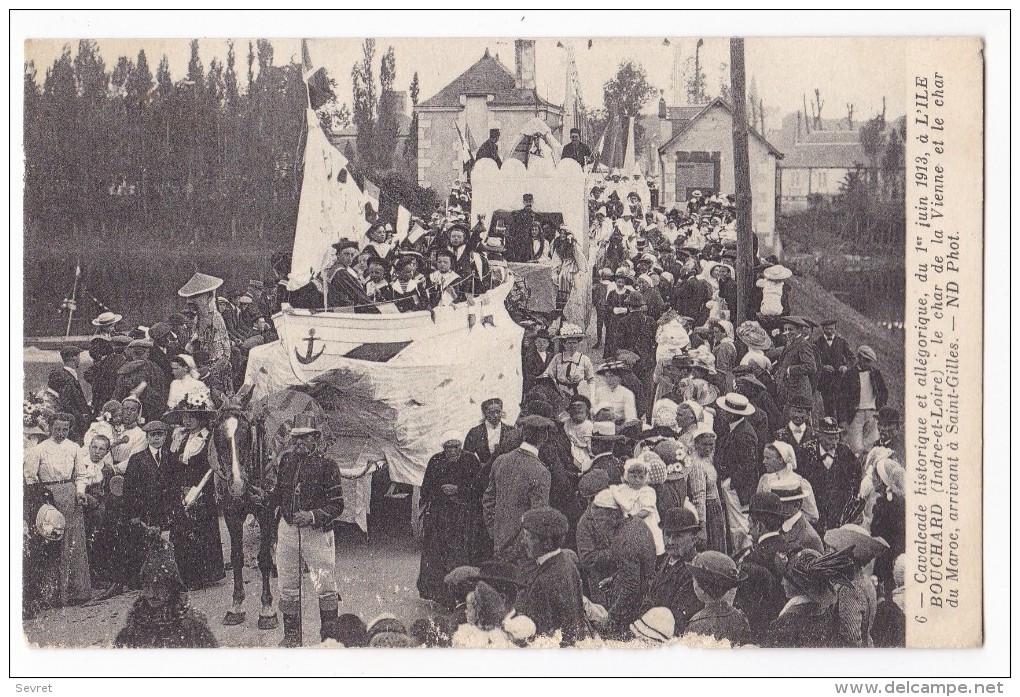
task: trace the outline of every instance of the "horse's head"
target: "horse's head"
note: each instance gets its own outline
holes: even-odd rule
[[[254,433],[250,419],[245,410],[251,397],[251,389],[243,389],[222,406],[217,417],[213,433],[213,443],[218,464],[217,475],[226,483],[225,492],[222,487],[217,487],[222,493],[234,499],[240,499],[248,492],[249,478],[249,471],[255,457]]]

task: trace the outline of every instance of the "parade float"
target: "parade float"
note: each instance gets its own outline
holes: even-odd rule
[[[513,285],[513,278],[480,296],[429,311],[363,314],[348,310],[303,310],[285,305],[273,318],[280,340],[250,350],[245,381],[253,386],[253,410],[263,418],[269,453],[279,456],[296,413],[313,413],[321,426],[326,453],[339,464],[344,480],[345,508],[342,521],[354,523],[367,532],[373,473],[384,467],[391,482],[420,487],[428,459],[441,450],[440,434],[451,428],[464,433],[481,420],[481,402],[496,395],[503,399],[509,420],[514,421],[522,395],[521,344],[524,331],[508,315],[504,302]],[[333,244],[343,237],[359,239],[364,232],[366,198],[351,176],[346,158],[327,140],[312,109],[308,109],[304,169],[288,289],[300,288],[330,265]]]

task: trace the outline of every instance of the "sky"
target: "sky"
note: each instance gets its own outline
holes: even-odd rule
[[[821,90],[824,118],[844,118],[847,102],[855,105],[854,117],[857,123],[878,113],[883,95],[887,98],[887,116],[903,115],[906,80],[904,39],[863,37],[826,39],[804,38],[750,38],[745,41],[745,60],[748,86],[753,76],[764,105],[772,114],[790,114],[802,108],[804,94],[811,98],[816,87]],[[663,91],[669,105],[684,103],[674,98],[672,76],[678,55],[681,68],[694,53],[697,37],[614,38],[594,37],[590,48],[587,38],[536,38],[536,78],[539,94],[555,103],[562,103],[566,85],[567,51],[556,46],[561,42],[573,48],[583,101],[590,106],[602,106],[602,85],[613,76],[620,63],[630,59],[644,66],[650,83]],[[396,88],[406,90],[415,71],[419,74],[422,101],[430,97],[481,57],[486,48],[514,71],[514,38],[381,38],[376,39],[375,73],[378,78],[378,59],[392,44],[397,64]],[[98,45],[109,70],[120,55],[135,56],[143,48],[153,71],[164,53],[168,56],[174,80],[185,76],[189,55],[188,39],[99,39]],[[337,82],[340,102],[351,102],[350,67],[361,58],[361,38],[327,39],[309,39],[309,51],[314,65],[325,67]],[[717,94],[721,78],[728,77],[729,39],[708,37],[700,51],[710,95]],[[76,53],[78,39],[42,39],[25,43],[25,59],[34,61],[40,80],[66,43]],[[300,39],[273,39],[275,64],[300,61]],[[206,69],[213,57],[225,62],[228,39],[199,39],[200,57]],[[239,76],[244,80],[248,36],[235,39]],[[658,99],[652,99],[645,111],[654,113]]]

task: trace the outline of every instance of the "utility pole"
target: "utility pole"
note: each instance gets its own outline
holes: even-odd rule
[[[742,38],[730,38],[730,74],[734,110],[732,127],[736,208],[737,254],[736,272],[737,294],[737,307],[733,309],[734,327],[754,316],[751,307],[754,262],[752,220],[752,198],[750,182],[747,114],[744,61],[744,42]]]

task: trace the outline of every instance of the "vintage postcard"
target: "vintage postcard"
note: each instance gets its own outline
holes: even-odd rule
[[[974,647],[983,644],[982,473],[983,41],[979,38],[734,38],[718,36],[594,37],[323,37],[309,37],[31,38],[24,43],[23,149],[23,473],[14,497],[24,510],[20,586],[22,633],[34,653],[54,648],[543,647]]]

